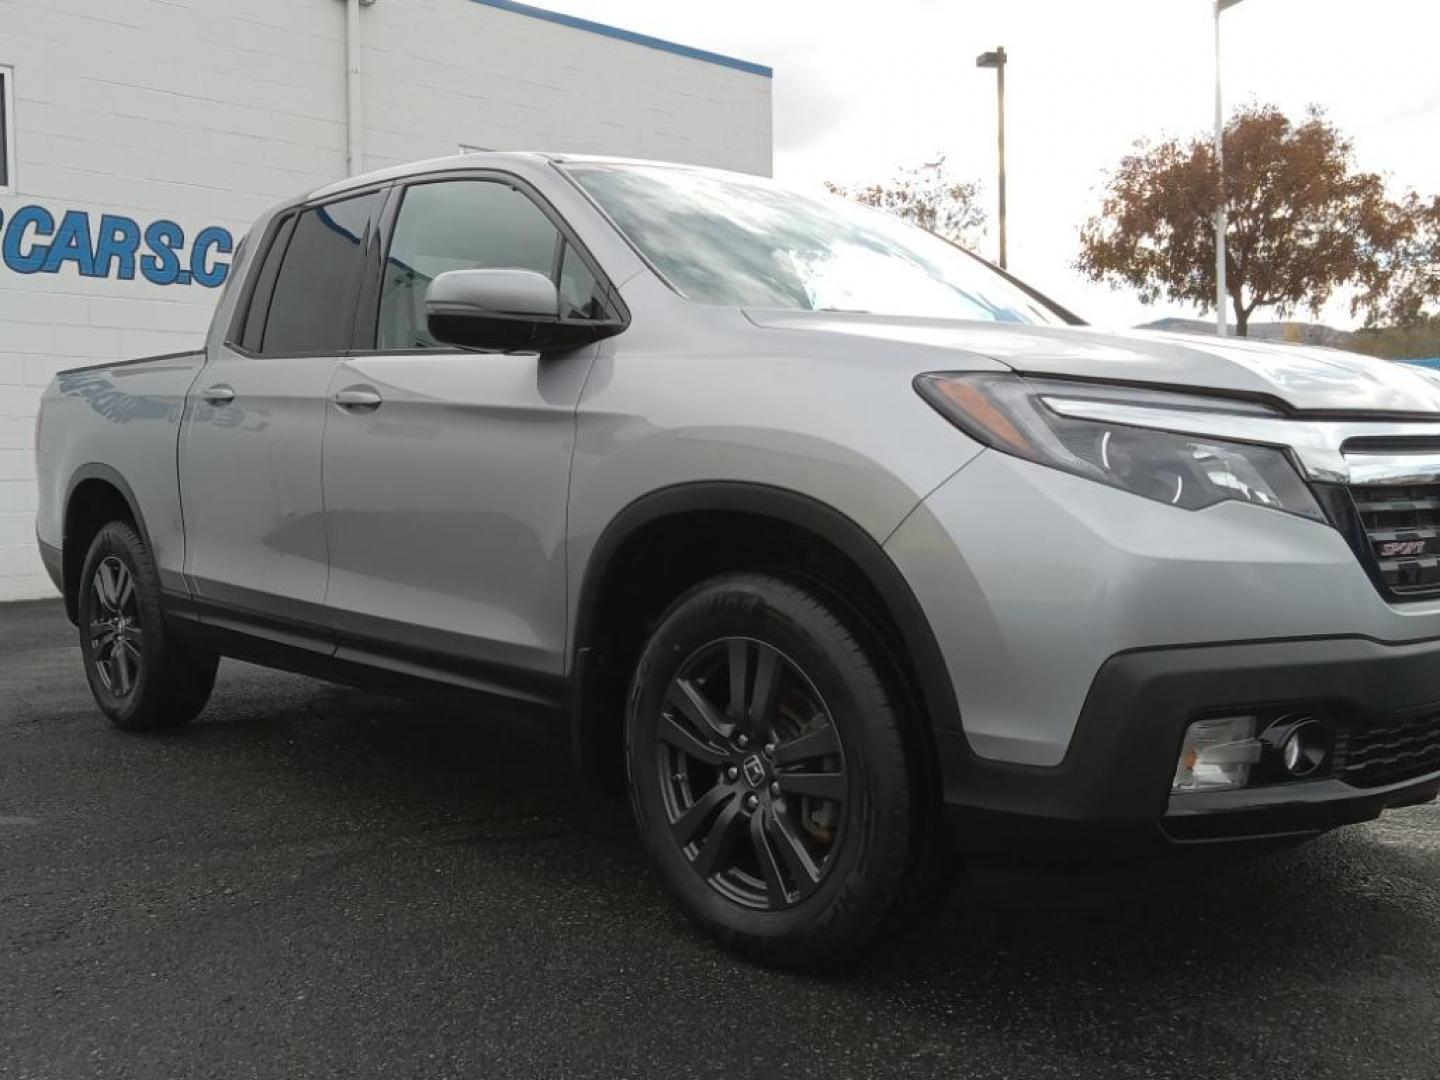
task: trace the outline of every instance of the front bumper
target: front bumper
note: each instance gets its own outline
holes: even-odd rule
[[[1322,710],[1349,731],[1363,733],[1395,717],[1440,716],[1440,639],[1393,646],[1361,638],[1325,638],[1131,651],[1114,656],[1101,667],[1089,691],[1065,759],[1053,768],[1016,765],[979,757],[961,732],[936,733],[946,798],[956,842],[967,852],[1076,862],[1218,843],[1307,837],[1341,825],[1372,819],[1386,809],[1430,801],[1440,792],[1440,770],[1427,755],[1365,787],[1347,782],[1343,768],[1326,778],[1214,793],[1170,794],[1185,727],[1198,716],[1272,710]]]
[[[884,544],[923,609],[947,667],[965,737],[978,756],[1016,764],[1053,767],[1065,760],[1084,701],[1109,658],[1137,650],[1250,640],[1355,637],[1390,643],[1440,638],[1440,599],[1393,604],[1382,597],[1344,537],[1333,527],[1274,510],[1230,501],[1199,511],[1183,510],[998,452],[986,450],[924,500]]]

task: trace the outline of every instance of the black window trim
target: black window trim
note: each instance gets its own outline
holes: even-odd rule
[[[393,182],[387,181],[301,201],[284,208],[275,214],[246,272],[245,290],[237,303],[223,342],[230,351],[247,358],[288,359],[318,358],[332,359],[349,355],[354,341],[354,315],[359,307],[370,265],[371,254],[380,231],[380,224],[392,200]],[[352,307],[352,329],[349,339],[340,350],[327,352],[301,351],[267,352],[251,350],[242,345],[241,340],[263,268],[273,245],[283,240],[287,248],[293,233],[293,223],[306,211],[374,194],[381,194],[380,204],[367,220],[362,250],[362,267],[359,286],[350,296]],[[273,300],[273,285],[271,295],[266,301],[266,323],[269,317],[268,307]]]
[[[253,256],[244,266],[245,277],[224,337],[224,343],[227,348],[246,356],[259,355],[243,346],[244,331],[262,274],[274,246],[293,221],[295,214],[291,209],[275,213],[256,246]]]
[[[245,308],[242,319],[231,325],[236,327],[233,346],[249,355],[260,356],[261,352],[244,345],[250,314],[256,311],[255,304],[261,305],[260,315],[259,340],[263,344],[265,326],[268,321],[270,305],[273,301],[275,286],[278,281],[280,267],[288,250],[299,214],[288,213],[277,219],[276,228],[265,251],[265,257],[255,265],[253,272],[247,274]],[[277,256],[273,275],[269,275],[271,255]],[[262,285],[267,289],[263,298],[255,295]]]
[[[361,280],[362,300],[357,306],[349,354],[358,356],[425,355],[468,353],[476,351],[453,346],[381,349],[375,348],[378,332],[380,291],[377,287],[370,296],[365,295],[370,273],[382,274],[404,197],[410,188],[429,184],[459,181],[482,181],[503,183],[528,198],[556,228],[559,235],[551,276],[558,288],[560,261],[567,246],[573,247],[594,277],[603,300],[614,315],[610,320],[563,319],[567,322],[590,323],[604,321],[617,322],[627,329],[631,322],[631,313],[613,282],[567,220],[536,187],[516,174],[491,167],[462,167],[398,178],[379,216],[372,261],[367,266],[367,276]]]

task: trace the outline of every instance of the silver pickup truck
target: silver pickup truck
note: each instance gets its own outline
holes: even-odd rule
[[[39,545],[79,636],[85,672],[101,711],[124,729],[169,729],[203,710],[221,655],[408,694],[445,691],[468,703],[516,702],[567,714],[580,769],[627,783],[641,833],[684,910],[722,941],[773,962],[816,963],[841,957],[934,899],[952,856],[1097,860],[1232,843],[1291,841],[1435,797],[1440,784],[1440,383],[1424,372],[1330,350],[1092,330],[1032,290],[946,242],[871,211],[732,174],[650,163],[494,153],[436,161],[350,179],[289,202],[260,219],[241,249],[202,351],[62,372],[46,393],[38,427]]]

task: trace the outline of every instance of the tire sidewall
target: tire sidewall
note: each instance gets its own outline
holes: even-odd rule
[[[638,662],[626,708],[626,764],[632,803],[642,833],[667,882],[679,893],[688,910],[710,929],[757,939],[786,939],[813,933],[837,915],[836,909],[873,873],[877,846],[904,847],[904,828],[896,823],[909,812],[904,767],[895,768],[892,759],[898,748],[891,705],[862,652],[857,663],[855,639],[829,632],[835,618],[819,602],[773,579],[739,576],[706,583],[679,600],[664,616]],[[780,911],[757,911],[728,900],[696,874],[680,847],[672,841],[658,779],[658,725],[669,684],[686,661],[702,647],[724,637],[749,637],[780,650],[810,679],[830,713],[844,752],[848,786],[840,850],[819,889],[800,903]]]
[[[157,576],[147,551],[135,530],[126,523],[114,522],[102,528],[93,541],[86,557],[80,578],[77,609],[84,671],[94,697],[101,710],[118,726],[126,727],[146,712],[156,694],[164,661],[164,635]],[[128,696],[120,697],[106,688],[96,669],[89,628],[95,616],[94,579],[97,568],[108,557],[118,558],[127,568],[133,580],[143,637],[140,662],[134,688]]]

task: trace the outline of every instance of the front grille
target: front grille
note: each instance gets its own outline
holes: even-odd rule
[[[1397,783],[1440,771],[1440,712],[1404,718],[1386,718],[1371,724],[1352,727],[1337,739],[1336,761],[1343,780],[1356,787],[1367,788]]]
[[[1440,483],[1385,486],[1356,486],[1349,489],[1367,538],[1369,556],[1384,587],[1397,599],[1416,599],[1440,594]]]

